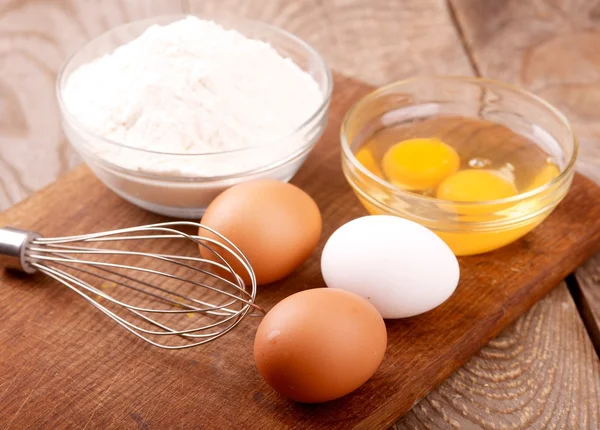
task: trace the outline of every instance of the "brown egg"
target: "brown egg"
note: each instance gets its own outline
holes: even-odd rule
[[[301,189],[288,183],[272,180],[260,180],[240,184],[228,189],[218,196],[208,207],[202,219],[202,224],[215,230],[230,240],[246,255],[254,270],[259,285],[266,284],[282,279],[291,273],[310,256],[318,242],[321,234],[322,222],[320,212],[314,200]],[[243,278],[246,283],[251,282],[238,261],[233,258],[226,259],[237,273],[244,274]],[[202,257],[215,259],[210,252],[200,246]],[[206,235],[204,230],[200,235]]]
[[[383,358],[387,343],[387,334],[384,322],[376,308],[360,296],[346,291],[328,288],[317,288],[296,293],[279,302],[263,319],[257,331],[254,346],[255,361],[260,373],[270,386],[284,396],[296,401],[308,403],[324,402],[344,396],[361,386],[375,373]]]

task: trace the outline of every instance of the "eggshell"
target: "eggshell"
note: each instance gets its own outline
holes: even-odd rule
[[[235,244],[245,254],[253,268],[259,285],[275,282],[287,276],[309,257],[320,239],[322,224],[320,212],[315,202],[306,192],[291,184],[274,180],[258,180],[233,186],[222,193],[210,204],[201,220],[202,224],[217,231]],[[246,283],[250,282],[248,275],[241,265],[234,257],[223,255],[236,272],[242,276]],[[216,260],[213,253],[200,246],[201,254],[203,258]],[[219,241],[216,236],[202,230],[200,234]]]
[[[458,262],[451,250],[435,233],[419,224],[399,217],[383,215],[361,217],[349,222],[334,232],[327,242],[322,253],[321,264],[322,274],[328,287],[346,290],[362,296],[374,305],[384,318],[400,318],[413,316],[430,310],[438,306],[450,297],[457,287],[460,272]]]
[[[381,363],[386,350],[387,334],[383,319],[371,304],[359,296],[346,291],[324,288],[316,288],[291,295],[274,306],[263,319],[256,333],[254,351],[257,368],[268,384],[282,395],[299,402],[313,403],[329,401],[346,395],[365,383],[375,372]]]

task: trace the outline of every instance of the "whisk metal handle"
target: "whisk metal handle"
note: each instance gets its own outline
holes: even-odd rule
[[[42,236],[35,232],[8,227],[0,228],[0,267],[4,267],[21,271],[30,274],[34,273],[38,270],[26,261],[26,248],[32,241]]]

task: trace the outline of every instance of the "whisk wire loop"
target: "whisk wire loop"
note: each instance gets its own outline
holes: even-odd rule
[[[0,264],[6,260],[8,267],[16,267],[28,273],[38,271],[65,285],[126,330],[154,346],[166,349],[183,349],[205,344],[227,334],[255,310],[265,313],[255,302],[257,290],[256,277],[247,258],[236,245],[219,233],[201,224],[189,221],[172,221],[95,233],[62,237],[41,237],[36,233],[10,228],[0,228]],[[162,253],[167,241],[183,241],[178,245],[182,255]],[[198,247],[209,250],[211,258],[188,255],[198,253]],[[189,228],[206,232],[208,236],[189,234],[181,230]],[[243,272],[238,274],[231,266],[230,261],[236,261]]]

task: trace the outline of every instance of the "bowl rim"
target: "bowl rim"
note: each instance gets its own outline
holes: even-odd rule
[[[267,143],[229,150],[212,152],[189,153],[156,151],[127,145],[99,135],[91,130],[75,117],[68,109],[63,97],[64,87],[68,79],[67,70],[75,58],[90,45],[102,38],[107,38],[110,34],[124,29],[128,27],[147,23],[148,27],[142,31],[141,36],[151,25],[158,25],[157,21],[173,19],[169,23],[192,16],[204,20],[213,22],[220,26],[219,20],[215,18],[204,17],[199,14],[191,13],[165,14],[127,22],[111,28],[95,36],[78,47],[62,64],[55,82],[55,92],[61,114],[68,121],[84,132],[103,142],[117,147],[149,154],[187,157],[217,155],[241,153],[259,148],[267,148],[282,141],[292,138],[305,128],[318,119],[327,110],[332,96],[334,84],[332,71],[322,55],[308,43],[296,35],[281,28],[265,22],[227,14],[227,19],[236,23],[241,22],[256,28],[265,28],[293,42],[308,52],[311,57],[317,60],[319,70],[325,74],[325,90],[322,94],[323,97],[318,107],[300,124],[292,131]],[[230,30],[238,31],[245,37],[244,33],[231,26]],[[113,52],[117,47],[108,52]]]
[[[475,76],[443,75],[426,75],[396,81],[378,88],[361,97],[347,112],[342,121],[340,132],[341,147],[343,156],[363,174],[391,192],[425,202],[448,204],[461,208],[478,207],[507,204],[514,204],[533,197],[570,178],[574,170],[579,150],[579,140],[566,116],[558,109],[546,100],[527,90],[515,85],[489,78]],[[396,187],[384,179],[377,176],[360,163],[351,149],[347,137],[348,131],[353,115],[364,105],[382,94],[409,84],[429,81],[448,81],[461,83],[481,84],[497,87],[517,93],[520,97],[526,97],[547,109],[565,126],[571,137],[572,153],[565,167],[555,178],[536,188],[505,198],[473,202],[467,202],[448,200],[430,196],[425,196]]]

